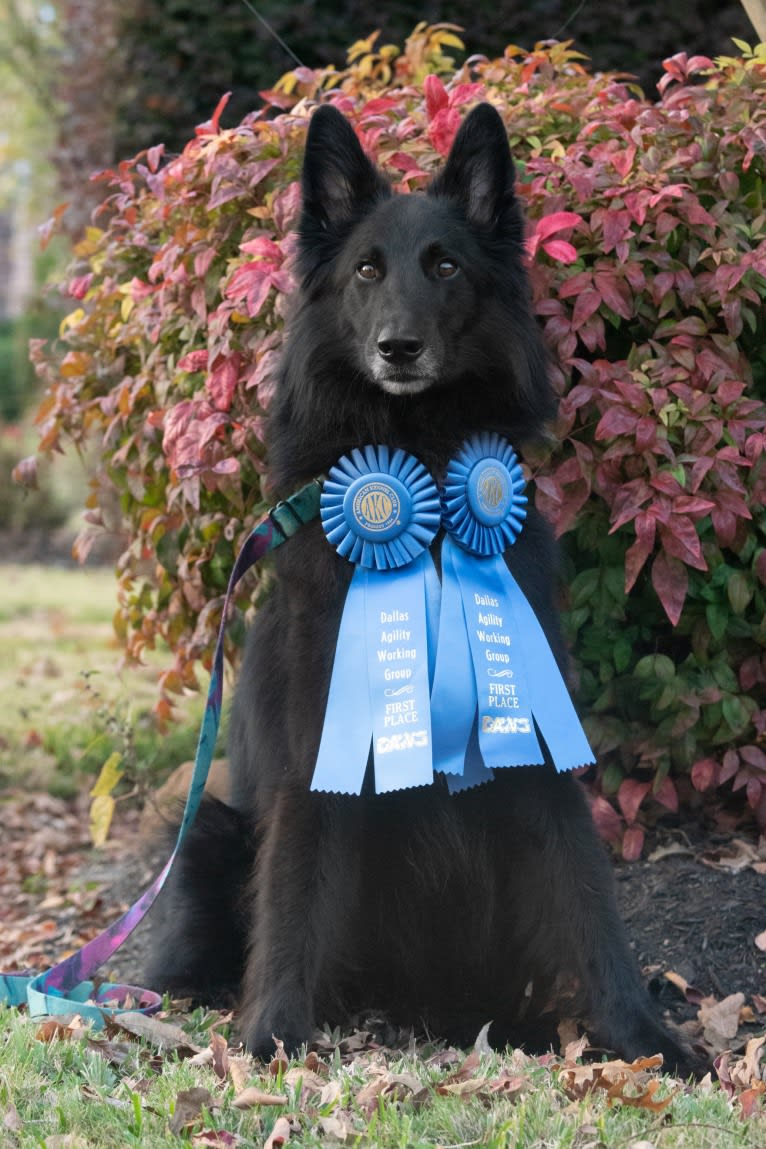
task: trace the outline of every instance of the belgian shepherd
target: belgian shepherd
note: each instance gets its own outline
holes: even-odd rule
[[[275,1034],[293,1049],[310,1040],[315,1023],[337,1023],[368,1006],[385,1010],[392,1023],[425,1025],[432,1034],[466,1045],[490,1019],[492,1044],[521,1043],[538,1050],[554,1039],[561,1018],[581,1019],[593,1042],[627,1057],[661,1052],[667,1064],[687,1071],[689,1056],[656,1018],[618,917],[611,870],[578,781],[550,765],[496,770],[492,782],[452,795],[443,783],[376,796],[368,775],[361,797],[310,792],[340,621],[352,568],[328,543],[317,519],[276,552],[276,583],[249,636],[230,723],[231,806],[207,798],[177,865],[154,936],[149,983],[211,1003],[236,998],[242,1035],[253,1054],[270,1055]],[[310,121],[303,171],[298,263],[301,285],[268,424],[270,475],[276,493],[284,496],[329,468],[349,450],[370,443],[405,448],[437,478],[470,433],[496,430],[520,450],[556,411],[523,263],[523,219],[514,191],[514,168],[502,119],[485,103],[466,117],[443,168],[423,194],[398,195],[366,157],[350,124],[332,106],[319,107]],[[555,608],[557,555],[548,526],[531,507],[524,528],[504,559],[531,603],[562,669],[566,656]]]

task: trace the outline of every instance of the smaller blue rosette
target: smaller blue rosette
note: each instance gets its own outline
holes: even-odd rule
[[[594,760],[547,639],[533,611],[502,557],[523,529],[527,501],[521,468],[511,445],[497,433],[481,433],[468,440],[448,466],[442,490],[443,522],[447,534],[442,547],[442,596],[437,655],[431,703],[434,738],[434,768],[447,774],[452,791],[490,779],[494,768],[541,764],[546,760],[537,735],[540,731],[557,770],[568,770]]]
[[[440,594],[438,579],[428,549],[441,524],[440,495],[428,471],[413,455],[398,449],[369,445],[342,457],[329,473],[320,500],[320,519],[329,542],[355,566],[341,621],[320,744],[311,789],[321,791],[360,793],[372,744],[376,791],[380,793],[433,782],[429,653],[436,648]]]

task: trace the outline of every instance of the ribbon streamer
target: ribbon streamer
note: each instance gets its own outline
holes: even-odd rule
[[[311,790],[360,794],[372,744],[376,793],[429,784],[433,781],[430,699],[429,647],[432,652],[438,624],[439,583],[428,549],[441,523],[438,489],[421,462],[402,450],[367,446],[343,457],[331,470],[323,488],[319,509],[327,539],[356,566],[344,605],[320,743]]]
[[[557,770],[566,771],[595,760],[541,625],[501,556],[521,531],[526,513],[523,474],[511,446],[497,434],[480,434],[467,441],[449,466],[443,487],[443,522],[448,534],[441,549],[443,574],[441,620],[431,703],[434,732],[434,767],[447,774],[453,790],[492,778],[491,768],[542,764],[545,760],[537,735],[539,730]],[[484,771],[476,765],[476,739]]]

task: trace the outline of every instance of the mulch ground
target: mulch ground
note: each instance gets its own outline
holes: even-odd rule
[[[649,860],[615,866],[618,895],[629,938],[651,989],[667,1015],[697,1043],[705,1037],[709,1054],[727,1046],[735,1050],[766,1029],[766,954],[756,941],[766,948],[766,858],[756,842],[721,833],[703,838],[695,828],[656,834]],[[97,934],[117,916],[150,881],[162,861],[141,834],[139,812],[127,808],[120,813],[107,846],[95,852],[88,845],[87,796],[68,801],[37,793],[5,792],[0,799],[0,969],[45,968]],[[117,957],[110,972],[119,980],[141,984],[148,929],[140,927]],[[712,1010],[717,1019],[715,1027],[707,1022]]]

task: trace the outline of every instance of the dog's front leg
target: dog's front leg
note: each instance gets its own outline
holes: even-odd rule
[[[327,985],[338,985],[342,966],[349,961],[358,872],[358,801],[314,793],[292,786],[274,794],[267,816],[259,824],[261,836],[253,883],[254,913],[248,960],[244,979],[240,1030],[250,1052],[267,1058],[274,1053],[274,1038],[280,1038],[291,1051],[310,1039],[314,1027],[317,995]]]

